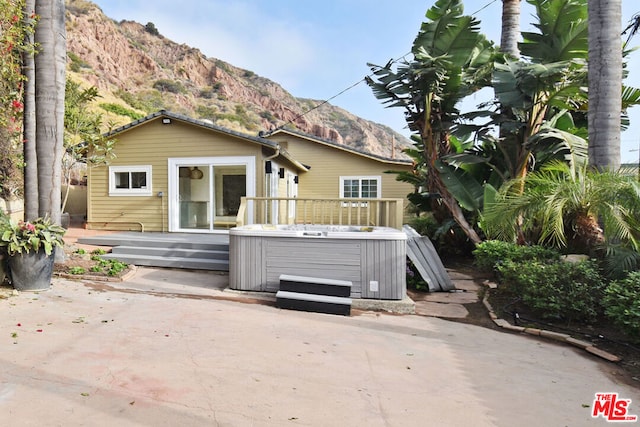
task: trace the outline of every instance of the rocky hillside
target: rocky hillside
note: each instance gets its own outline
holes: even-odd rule
[[[285,125],[298,130],[361,150],[384,156],[390,157],[392,140],[396,142],[396,157],[401,148],[410,144],[408,139],[385,126],[362,119],[341,108],[326,104],[301,117],[303,113],[319,105],[322,101],[294,97],[277,83],[215,58],[209,58],[196,48],[174,42],[162,36],[151,22],[145,25],[130,21],[116,22],[106,17],[98,6],[86,0],[67,0],[67,12],[69,77],[79,82],[99,88],[101,96],[98,106],[114,124],[123,124],[157,110],[166,109],[196,118],[209,120],[220,126],[251,134]]]

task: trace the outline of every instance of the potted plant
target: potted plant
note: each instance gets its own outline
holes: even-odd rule
[[[66,230],[59,225],[53,224],[49,218],[38,218],[32,221],[19,221],[3,216],[0,220],[0,245],[7,254],[10,279],[14,287],[18,290],[45,290],[49,288],[53,271],[54,255],[55,248],[64,246],[63,236]]]

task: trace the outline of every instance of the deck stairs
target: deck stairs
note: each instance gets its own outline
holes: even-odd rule
[[[350,297],[352,283],[347,281],[300,276],[286,275],[280,275],[279,280],[279,290],[276,294],[276,305],[280,308],[304,311],[316,312],[349,316],[351,308],[352,300]]]
[[[104,246],[112,250],[101,257],[108,259],[116,259],[125,263],[141,266],[147,266],[218,271],[229,271],[229,248],[228,235],[215,235],[176,233],[163,233],[147,232],[143,233],[129,232],[113,233],[79,238],[77,243],[96,246]]]

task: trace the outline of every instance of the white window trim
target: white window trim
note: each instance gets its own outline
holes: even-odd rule
[[[132,165],[130,166],[109,166],[109,196],[149,196],[153,194],[152,185],[152,165]],[[116,183],[115,174],[124,172],[144,172],[147,176],[147,188],[135,189],[124,189],[116,188]]]
[[[344,180],[356,180],[360,181],[360,187],[361,185],[361,181],[366,179],[367,180],[377,180],[377,187],[376,198],[381,198],[382,190],[382,183],[381,176],[340,176],[340,185],[339,190],[340,198],[345,198],[344,193]],[[358,193],[362,194],[361,191]]]
[[[246,176],[246,189],[247,197],[256,197],[256,156],[224,156],[222,157],[199,157],[177,158],[167,158],[168,168],[169,185],[168,189],[169,207],[169,232],[192,232],[191,230],[185,229],[181,229],[178,222],[178,216],[179,202],[178,198],[179,192],[178,187],[179,183],[178,168],[183,165],[187,166],[195,164],[202,165],[207,165],[211,167],[230,165],[231,166],[245,166]],[[247,214],[251,224],[253,220],[254,201],[250,201],[247,205]],[[228,234],[228,230],[209,230],[209,232],[216,234]],[[196,232],[203,232],[199,230]]]

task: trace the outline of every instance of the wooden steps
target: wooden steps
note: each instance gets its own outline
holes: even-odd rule
[[[116,259],[124,263],[142,266],[223,271],[229,271],[229,251],[228,236],[201,234],[167,233],[147,232],[143,233],[129,232],[121,232],[80,238],[77,243],[99,246],[107,246],[111,248],[111,252],[101,256],[105,258]]]
[[[352,303],[350,296],[352,283],[348,281],[310,277],[287,275],[280,275],[279,279],[280,283],[279,291],[276,294],[276,305],[280,308],[349,316]]]

